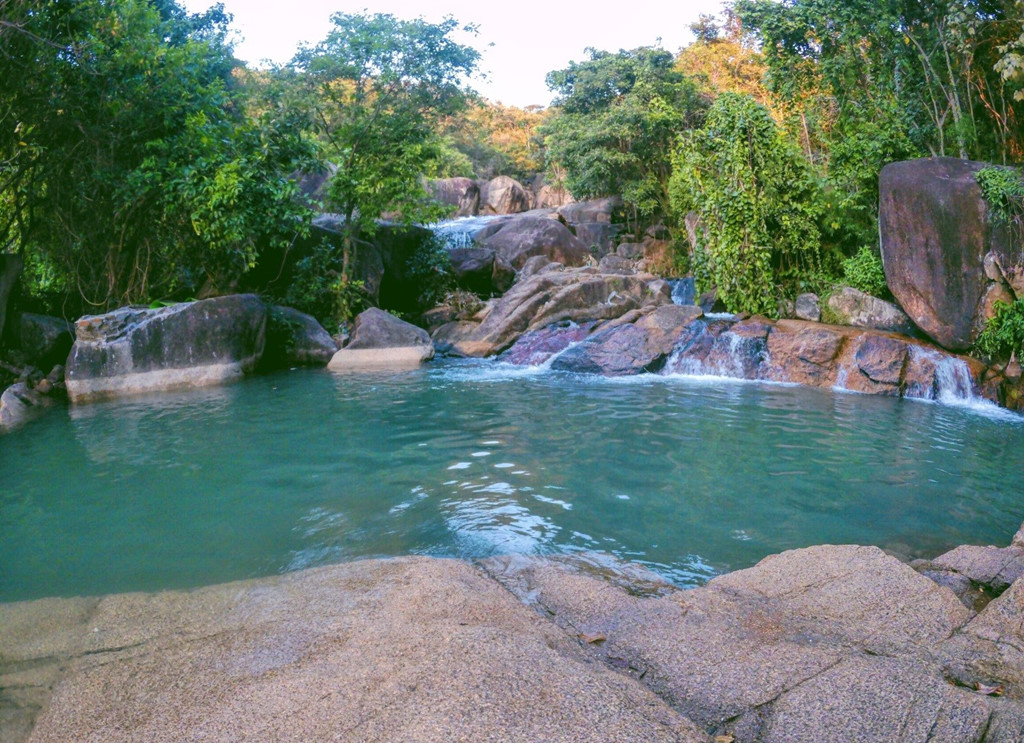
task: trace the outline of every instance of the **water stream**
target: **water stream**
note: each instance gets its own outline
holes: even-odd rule
[[[1006,543],[1024,518],[1024,470],[1019,466],[1024,437],[1021,418],[961,407],[749,382],[651,375],[616,380],[480,361],[439,361],[413,373],[340,377],[319,369],[253,378],[235,386],[77,408],[52,414],[0,440],[0,601],[202,585],[363,557],[414,554],[474,557],[505,552],[554,553],[596,549],[646,564],[682,586],[699,585],[720,572],[749,566],[771,552],[818,543],[872,543],[908,556],[931,556],[959,543]]]

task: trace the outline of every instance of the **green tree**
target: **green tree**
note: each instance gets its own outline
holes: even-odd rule
[[[698,244],[694,246],[696,262],[695,275],[702,289],[717,287],[719,297],[730,311],[776,315],[778,295],[806,288],[798,283],[819,270],[820,233],[817,224],[823,212],[818,184],[806,161],[764,108],[748,96],[724,92],[708,111],[706,126],[681,136],[674,160],[675,166],[670,187],[672,206],[680,217],[693,210],[699,217]]]
[[[62,3],[28,0],[4,3],[4,24],[0,29],[0,217],[0,243],[24,252],[31,276],[48,278],[53,288],[77,294],[85,304],[101,308],[179,293],[195,293],[202,285],[225,286],[252,266],[262,243],[288,241],[303,225],[305,215],[292,199],[294,188],[285,176],[312,154],[301,138],[297,118],[281,111],[269,111],[257,122],[244,118],[230,73],[235,64],[225,40],[228,18],[218,6],[201,15],[190,15],[168,0],[84,0]]]
[[[589,49],[590,60],[571,63],[567,69],[548,73],[547,84],[557,95],[558,112],[545,127],[549,161],[565,169],[565,186],[578,199],[620,194],[635,218],[654,218],[667,212],[672,145],[677,134],[700,123],[707,105],[694,86],[676,67],[673,55],[661,49],[641,48],[615,54]]]
[[[333,208],[344,217],[341,264],[342,280],[348,280],[352,260],[361,241],[374,233],[378,219],[387,212],[406,222],[427,220],[438,215],[427,200],[421,176],[444,154],[438,135],[440,118],[464,109],[467,99],[466,85],[479,60],[479,52],[454,40],[457,31],[474,31],[449,18],[435,25],[421,19],[408,21],[384,14],[364,15],[338,13],[332,16],[333,27],[326,39],[314,47],[301,50],[292,63],[291,72],[304,92],[304,103],[323,142],[325,155],[338,166],[328,185],[328,199]]]

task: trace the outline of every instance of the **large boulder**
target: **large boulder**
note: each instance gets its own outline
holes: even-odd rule
[[[369,369],[399,369],[417,366],[433,357],[434,349],[430,336],[422,329],[377,308],[370,308],[356,317],[349,343],[345,347],[335,353],[327,367],[334,371],[345,371]]]
[[[622,198],[616,196],[572,203],[562,207],[557,211],[567,224],[573,225],[587,223],[613,223],[615,212],[623,206]]]
[[[338,349],[337,343],[315,318],[290,307],[272,306],[269,310],[267,325],[265,350],[261,362],[261,367],[265,369],[289,368],[299,366],[324,366],[328,364]]]
[[[154,309],[122,308],[103,315],[82,317],[75,324],[77,339],[72,348],[66,374],[68,395],[73,403],[128,395],[219,384],[237,380],[255,368],[264,351],[267,308],[256,295],[233,295]]]
[[[1008,229],[993,218],[974,176],[987,164],[949,158],[931,158],[889,164],[880,173],[880,232],[882,256],[888,287],[914,323],[939,344],[951,350],[965,350],[970,347],[993,310],[995,298],[1019,296],[1024,289],[1024,245],[1014,245]]]
[[[440,328],[434,333],[434,340],[441,351],[468,356],[490,356],[507,348],[526,332],[540,329],[555,323],[569,321],[582,324],[589,321],[614,319],[642,306],[650,308],[671,302],[667,295],[651,287],[653,277],[598,273],[593,269],[569,269],[562,271],[543,271],[517,283],[490,307],[484,319],[478,323],[467,322],[451,323]]]
[[[14,254],[0,254],[0,342],[2,342],[9,298],[16,284],[21,271],[23,262],[21,256]]]
[[[508,176],[498,176],[489,182],[486,189],[486,196],[481,195],[480,212],[487,214],[515,214],[527,211],[533,207],[531,193],[516,180]]]
[[[74,327],[64,319],[26,312],[21,314],[18,320],[20,347],[21,353],[27,363],[41,368],[50,369],[56,364],[65,364],[74,340]]]
[[[587,248],[567,227],[556,220],[544,217],[523,216],[489,225],[476,234],[476,241],[481,247],[493,250],[504,260],[517,269],[521,268],[529,258],[539,255],[568,266],[581,266],[589,255]]]
[[[452,268],[458,286],[480,295],[500,294],[508,290],[515,279],[515,269],[493,249],[483,248],[457,248],[449,251]]]
[[[25,382],[19,382],[5,389],[0,396],[0,433],[7,432],[19,427],[40,413],[52,400],[36,391]]]
[[[842,287],[828,298],[827,305],[839,324],[894,332],[909,335],[914,335],[918,331],[907,315],[894,304],[860,291],[852,287]]]
[[[441,203],[456,207],[456,217],[475,216],[480,210],[481,190],[477,183],[473,179],[462,177],[430,180],[428,186],[431,196]]]

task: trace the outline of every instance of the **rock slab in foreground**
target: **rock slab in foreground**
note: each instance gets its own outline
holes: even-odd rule
[[[0,606],[0,691],[9,715],[0,735],[3,743],[19,741],[32,725],[33,709],[43,706],[30,737],[32,743],[175,741],[340,741],[434,743],[453,741],[495,741],[587,743],[709,743],[708,738],[648,690],[606,666],[472,565],[455,560],[407,558],[359,562],[186,592],[117,595],[100,599],[53,599]]]
[[[415,367],[434,356],[434,347],[426,331],[377,308],[370,308],[356,317],[350,342],[343,348],[335,353],[327,367],[334,371],[343,371],[369,369],[401,369]]]
[[[129,395],[219,384],[237,380],[254,369],[264,351],[267,309],[259,297],[250,294],[228,296],[154,309],[122,308],[106,314],[80,318],[75,325],[77,339],[69,356],[66,381],[69,398],[74,403]]]

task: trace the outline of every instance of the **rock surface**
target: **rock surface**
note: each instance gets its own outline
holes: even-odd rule
[[[0,396],[0,433],[10,431],[23,425],[36,416],[51,402],[47,397],[34,390],[26,382],[19,382],[5,389]]]
[[[72,403],[134,394],[219,384],[237,380],[255,368],[264,351],[267,308],[256,295],[233,295],[154,309],[122,308],[103,315],[82,317],[75,324],[77,338],[70,354],[67,369],[67,390]]]
[[[974,175],[987,164],[950,158],[929,158],[889,164],[880,173],[880,229],[882,258],[889,289],[914,323],[941,346],[956,351],[969,349],[992,309],[991,293],[1020,295],[1024,288],[1024,246],[1014,244],[1007,229],[993,221]]]
[[[315,318],[290,307],[272,306],[268,314],[266,346],[261,362],[261,367],[265,369],[276,369],[300,366],[326,366],[338,349],[337,343]]]
[[[459,287],[480,295],[501,294],[508,290],[515,280],[515,268],[493,249],[481,248],[457,248],[449,251],[452,269]]]
[[[21,741],[32,725],[31,742],[228,740],[429,742],[468,741],[637,742],[708,743],[708,737],[651,692],[593,658],[585,649],[469,564],[452,560],[408,558],[352,563],[261,580],[179,592],[119,595],[98,599],[55,599],[0,606],[0,686],[8,719],[0,732],[2,743]]]
[[[821,319],[820,298],[816,294],[810,293],[805,293],[797,296],[794,305],[794,316],[798,319],[815,322],[819,322]]]
[[[63,364],[67,361],[74,339],[74,326],[61,318],[24,312],[18,319],[18,323],[21,353],[27,363],[43,368],[50,368],[56,364]]]
[[[14,254],[0,254],[0,338],[2,340],[5,329],[9,298],[16,284],[21,271],[23,262],[21,256]]]
[[[429,180],[428,187],[432,197],[438,201],[457,208],[454,217],[473,216],[479,212],[481,191],[479,186],[473,179],[463,177]]]
[[[917,334],[917,329],[906,314],[894,304],[862,292],[852,287],[842,287],[828,298],[827,304],[837,318],[840,324],[912,335]]]
[[[356,317],[349,343],[334,354],[328,365],[329,370],[342,371],[369,369],[402,369],[417,366],[433,357],[434,348],[429,335],[422,329],[377,308],[370,308]]]
[[[505,261],[517,269],[522,268],[528,259],[535,256],[544,256],[550,260],[569,266],[581,265],[589,254],[585,246],[571,233],[567,227],[556,220],[535,216],[523,216],[489,225],[477,233],[475,240],[480,247],[492,250]]]
[[[485,197],[481,199],[480,208],[481,213],[502,215],[515,214],[527,211],[532,208],[532,194],[519,182],[508,176],[498,176],[490,181],[487,185]]]

